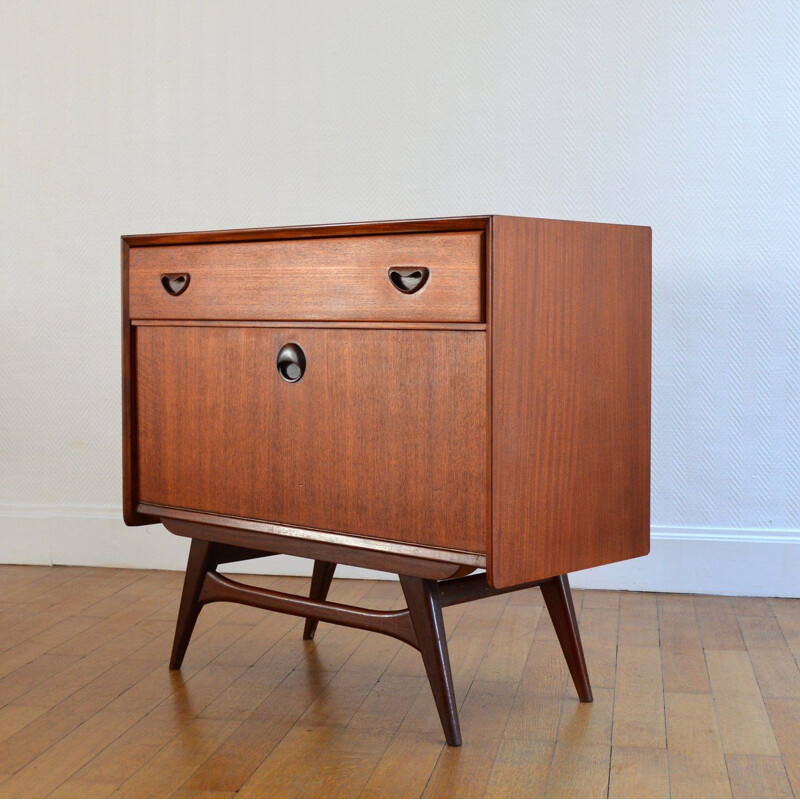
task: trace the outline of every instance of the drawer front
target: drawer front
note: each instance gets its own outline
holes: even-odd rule
[[[285,524],[485,554],[487,530],[487,433],[485,333],[478,331],[375,330],[290,328],[137,326],[136,355],[139,501]],[[306,371],[295,384],[281,378],[275,363],[288,342],[302,348]]]
[[[242,243],[132,247],[130,253],[130,315],[131,319],[258,320],[440,322],[482,322],[484,318],[483,281],[483,233],[467,232],[321,238]],[[181,276],[173,284],[165,276]],[[424,280],[417,281],[416,271]]]

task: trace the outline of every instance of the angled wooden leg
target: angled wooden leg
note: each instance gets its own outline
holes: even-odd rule
[[[180,669],[194,628],[202,606],[199,602],[200,595],[207,572],[215,569],[218,565],[214,544],[203,540],[193,539],[191,544],[178,616],[169,668],[173,670]]]
[[[541,590],[579,697],[581,702],[592,702],[593,698],[579,631],[567,575],[563,574],[542,583]]]
[[[337,563],[318,560],[315,560],[313,569],[311,585],[309,597],[314,600],[324,601],[327,596],[334,574]],[[313,639],[318,624],[318,620],[313,618],[307,618],[304,625],[303,640],[309,640]]]
[[[437,581],[400,575],[400,579],[413,626],[447,742],[451,746],[461,746],[461,734],[443,619],[439,587]]]

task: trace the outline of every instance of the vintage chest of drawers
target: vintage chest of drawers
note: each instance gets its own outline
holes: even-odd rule
[[[170,667],[178,669],[202,605],[226,599],[306,617],[306,639],[321,620],[386,632],[420,649],[449,744],[460,741],[441,607],[531,585],[541,585],[581,699],[592,699],[565,573],[646,554],[649,548],[651,235],[649,228],[496,216],[122,237],[124,517],[130,526],[161,522],[172,532],[193,539]],[[336,562],[399,573],[409,608],[401,612],[370,611],[325,602]],[[309,599],[246,586],[216,573],[219,563],[285,552],[316,559]]]

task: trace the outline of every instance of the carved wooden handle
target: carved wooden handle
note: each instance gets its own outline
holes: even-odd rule
[[[183,293],[188,287],[190,280],[190,273],[170,273],[161,275],[161,282],[163,287],[167,293],[173,296],[177,296]]]
[[[408,267],[393,267],[389,269],[389,278],[396,289],[405,294],[412,294],[420,290],[428,280],[430,272],[429,268],[418,266],[412,266]]]
[[[289,383],[294,383],[300,380],[303,376],[306,366],[306,361],[305,354],[301,347],[294,343],[288,343],[282,347],[278,354],[276,361],[277,370],[282,378]]]

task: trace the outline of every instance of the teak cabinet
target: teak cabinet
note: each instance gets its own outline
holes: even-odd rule
[[[386,632],[421,650],[449,744],[459,744],[460,736],[441,612],[444,606],[533,585],[541,587],[582,700],[592,699],[566,576],[567,572],[647,554],[649,545],[651,232],[642,227],[489,216],[480,217],[122,237],[124,517],[130,526],[162,521],[170,531],[193,539],[171,665],[179,668],[200,608],[209,601],[232,600],[306,617],[306,639],[321,620]],[[409,607],[400,613],[339,606],[325,600],[336,562],[398,572]],[[284,552],[316,559],[309,599],[250,587],[218,574],[219,563]]]

